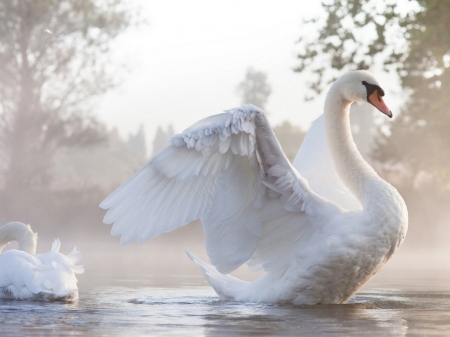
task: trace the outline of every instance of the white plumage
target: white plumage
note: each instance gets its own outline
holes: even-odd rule
[[[0,252],[7,242],[15,240],[19,242],[19,250],[8,250],[0,254],[0,299],[41,300],[55,300],[72,301],[78,299],[78,291],[76,274],[84,273],[83,267],[75,264],[81,259],[81,253],[74,248],[71,253],[66,256],[60,253],[60,242],[58,238],[54,241],[50,252],[43,254],[35,254],[37,239],[37,235],[33,233],[30,227],[22,223],[16,222],[12,222],[0,227]]]
[[[189,254],[190,258],[198,264],[206,278],[222,299],[239,301],[306,304],[327,303],[344,303],[383,266],[403,240],[407,229],[407,210],[402,198],[393,187],[381,179],[359,154],[351,136],[348,112],[352,101],[365,101],[373,104],[388,116],[392,116],[382,100],[384,93],[373,76],[366,71],[355,71],[342,76],[330,89],[325,104],[325,113],[313,124],[292,166],[286,158],[263,112],[252,105],[247,105],[205,118],[171,139],[170,145],[103,201],[100,206],[108,211],[103,222],[113,224],[112,235],[122,235],[121,242],[125,244],[137,239],[139,243],[200,218],[204,227],[207,253],[213,266],[208,265]],[[266,273],[253,282],[244,282],[226,274],[238,268],[244,263],[256,270],[264,269]]]

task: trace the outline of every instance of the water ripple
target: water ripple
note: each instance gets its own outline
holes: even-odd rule
[[[450,293],[428,292],[402,292],[398,290],[377,290],[359,293],[347,305],[328,305],[306,306],[251,304],[219,301],[214,292],[209,288],[142,288],[109,287],[96,288],[80,293],[80,300],[74,303],[7,301],[0,301],[0,336],[61,336],[65,335],[78,336],[129,336],[158,335],[171,336],[233,336],[237,335],[252,336],[315,336],[319,335],[350,336],[370,335],[401,336],[408,334],[420,334],[446,335],[450,328]]]

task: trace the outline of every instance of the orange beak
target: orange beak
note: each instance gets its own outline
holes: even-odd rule
[[[390,118],[392,118],[392,113],[389,108],[388,108],[380,95],[376,89],[368,98],[368,101],[379,110],[385,114]]]

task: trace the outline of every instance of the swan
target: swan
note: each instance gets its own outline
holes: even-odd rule
[[[36,254],[37,234],[33,232],[30,226],[19,222],[11,222],[0,227],[0,299],[41,300],[52,300],[73,301],[78,299],[77,279],[75,275],[84,272],[83,266],[75,265],[80,259],[82,254],[74,248],[68,256],[59,253],[60,245],[59,238],[54,241],[50,252],[43,254]],[[2,252],[6,244],[11,241],[18,241],[18,250],[10,250]]]
[[[353,102],[368,102],[389,117],[393,115],[383,100],[384,92],[372,74],[366,71],[355,71],[344,74],[332,84],[326,97],[323,114],[313,124],[291,166],[273,132],[263,111],[252,105],[244,105],[201,120],[170,140],[170,145],[109,195],[99,206],[108,210],[103,220],[107,224],[113,224],[111,232],[114,236],[121,235],[121,244],[127,244],[134,240],[142,242],[200,218],[204,229],[206,250],[212,266],[187,253],[198,266],[221,300],[249,302],[307,304],[343,304],[374,275],[382,268],[405,238],[408,224],[407,208],[402,198],[395,188],[379,177],[372,167],[361,157],[352,138],[349,120],[349,108]],[[265,270],[264,274],[252,282],[245,282],[228,274],[245,263],[254,270]]]

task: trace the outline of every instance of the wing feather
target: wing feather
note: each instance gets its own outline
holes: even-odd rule
[[[302,228],[314,227],[312,219],[327,216],[337,211],[338,207],[317,195],[310,189],[307,182],[287,160],[263,112],[251,104],[203,119],[171,139],[170,146],[155,157],[101,203],[102,208],[109,209],[104,218],[104,223],[113,224],[112,235],[121,235],[121,243],[126,244],[137,238],[140,243],[150,238],[175,229],[200,217],[204,227],[207,253],[219,272],[228,273],[248,261],[254,268],[275,268],[281,255],[290,252],[285,243],[292,245],[305,235]]]

